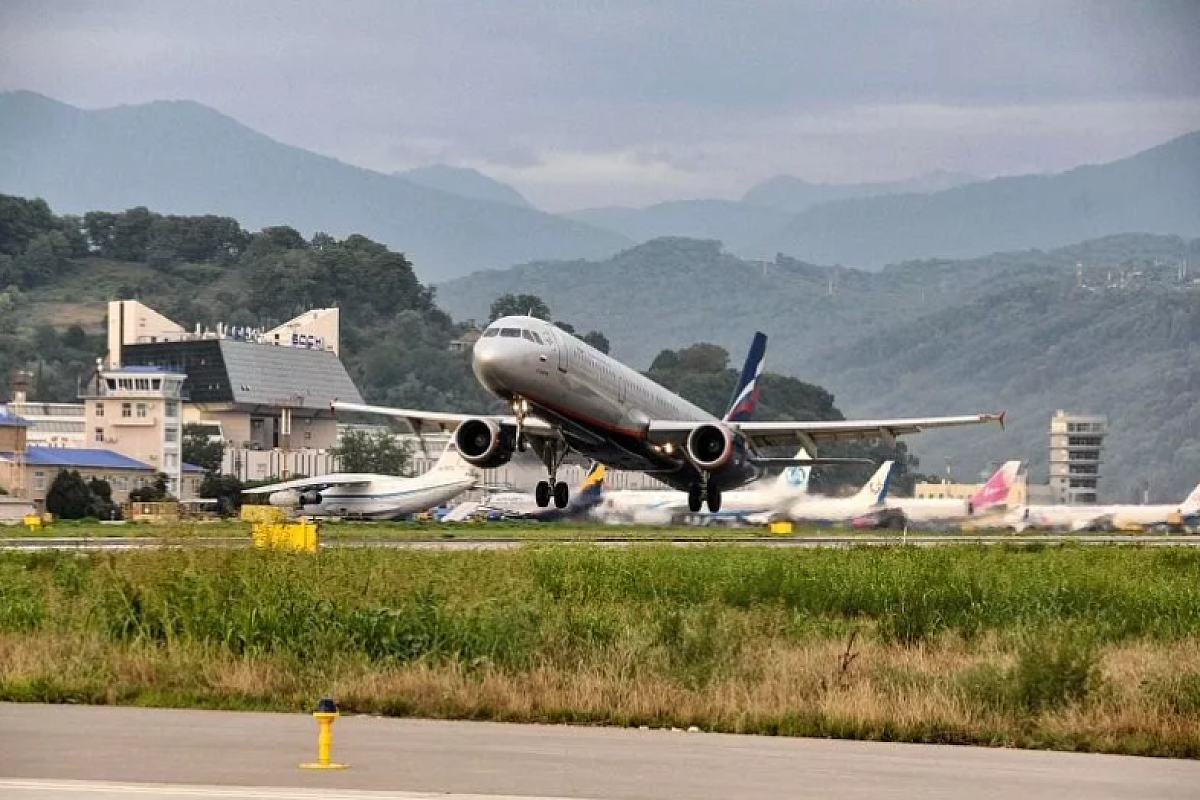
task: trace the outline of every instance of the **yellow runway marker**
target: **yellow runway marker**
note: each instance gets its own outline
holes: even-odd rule
[[[318,750],[318,760],[314,762],[307,762],[299,765],[302,769],[325,770],[335,770],[348,769],[350,765],[331,761],[332,727],[333,723],[339,715],[335,701],[325,697],[318,704],[313,716],[317,720],[319,727]]]

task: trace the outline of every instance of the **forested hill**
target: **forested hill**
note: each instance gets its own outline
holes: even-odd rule
[[[423,280],[439,281],[485,267],[498,267],[536,258],[600,257],[631,244],[620,235],[510,202],[494,202],[445,190],[464,183],[460,173],[450,185],[446,175],[417,175],[419,182],[367,170],[272,140],[201,104],[173,101],[98,110],[81,109],[29,92],[0,93],[0,193],[46,198],[57,210],[75,213],[143,206],[178,214],[215,214],[233,217],[246,226],[289,225],[308,235],[320,230],[340,237],[359,232],[410,256]],[[431,180],[442,180],[438,188],[430,188]]]
[[[0,195],[0,401],[7,396],[10,375],[20,368],[34,373],[33,400],[75,401],[78,383],[103,353],[106,303],[110,299],[138,298],[188,328],[197,325],[273,326],[309,308],[335,305],[341,308],[342,358],[367,401],[374,403],[437,410],[478,411],[498,410],[496,401],[481,389],[470,370],[470,353],[450,352],[449,344],[467,330],[438,307],[432,288],[419,282],[405,256],[358,234],[339,239],[321,233],[306,239],[291,227],[277,226],[250,233],[232,218],[170,216],[137,207],[121,213],[90,212],[80,217],[55,215],[45,202]],[[701,344],[662,351],[652,376],[715,413],[723,413],[737,376],[725,349]],[[787,377],[766,374],[761,412],[765,419],[840,419],[842,415],[825,389]],[[862,469],[825,474],[825,481],[862,482]],[[858,452],[882,458],[891,454],[877,448]],[[898,455],[907,468],[909,459],[902,448]]]
[[[1054,250],[1003,253],[977,259],[906,262],[875,273],[809,264],[782,257],[770,262],[747,262],[725,253],[717,242],[662,238],[600,262],[541,263],[473,275],[438,287],[443,305],[458,317],[483,315],[488,299],[506,291],[540,294],[551,306],[580,325],[605,331],[617,356],[636,364],[648,364],[658,348],[704,339],[723,345],[739,358],[758,328],[771,335],[766,364],[775,370],[819,383],[833,391],[841,408],[849,415],[892,415],[1009,410],[1008,430],[928,433],[909,440],[924,469],[941,470],[948,455],[956,478],[973,478],[993,462],[1018,457],[1032,464],[1035,480],[1044,480],[1049,416],[1058,408],[1109,414],[1113,432],[1106,458],[1104,484],[1112,497],[1132,497],[1147,483],[1152,497],[1179,499],[1200,479],[1200,397],[1193,386],[1200,367],[1200,239],[1123,234]]]

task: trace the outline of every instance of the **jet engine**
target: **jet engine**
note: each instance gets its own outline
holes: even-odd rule
[[[285,490],[269,494],[268,504],[277,507],[290,509],[301,508],[306,505],[319,505],[322,501],[322,496],[319,491],[313,490],[298,492],[294,490]]]
[[[507,463],[511,459],[514,448],[513,435],[492,419],[472,418],[462,422],[455,431],[454,441],[461,456],[470,464],[481,469],[488,469],[497,467]]]
[[[268,498],[268,504],[275,507],[286,508],[295,508],[300,505],[300,494],[293,490],[285,490],[271,493]]]
[[[712,423],[699,426],[692,430],[687,439],[687,450],[692,461],[700,468],[709,471],[719,470],[729,462],[734,450],[734,434],[726,426]]]

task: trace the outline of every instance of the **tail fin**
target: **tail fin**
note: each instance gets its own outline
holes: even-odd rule
[[[606,473],[606,469],[603,464],[596,462],[592,463],[579,487],[578,496],[598,499],[603,490],[603,484]]]
[[[776,480],[775,488],[779,493],[796,494],[807,494],[812,466],[792,466],[783,470]],[[807,459],[809,456],[805,448],[801,447],[797,452],[794,457],[799,460]]]
[[[1185,499],[1181,505],[1180,510],[1186,514],[1192,514],[1200,510],[1200,484],[1199,483]]]
[[[868,482],[854,497],[873,505],[882,502],[886,496],[891,477],[892,469],[895,463],[893,460],[888,460],[881,465]]]
[[[1016,460],[1006,462],[1001,468],[997,470],[979,490],[972,495],[968,502],[971,514],[994,506],[1006,503],[1010,489],[1015,481],[1021,462]]]
[[[461,456],[453,439],[450,439],[438,460],[429,472],[453,472],[465,474],[475,474],[475,469]]]
[[[741,374],[737,383],[724,420],[731,422],[747,422],[752,416],[758,401],[759,381],[768,338],[761,332],[756,332],[750,348]]]

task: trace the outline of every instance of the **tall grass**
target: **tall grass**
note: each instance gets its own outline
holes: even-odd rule
[[[841,551],[657,547],[616,549],[574,546],[489,552],[334,550],[311,556],[236,550],[175,550],[78,555],[0,554],[0,698],[295,707],[314,694],[337,689],[352,709],[451,716],[660,724],[698,724],[719,729],[949,741],[989,741],[1188,755],[1200,754],[1200,683],[1200,552],[1160,549],[1061,548],[1035,552],[1000,548],[868,549]],[[1114,676],[1124,657],[1131,675]],[[1119,656],[1133,648],[1141,660]]]

